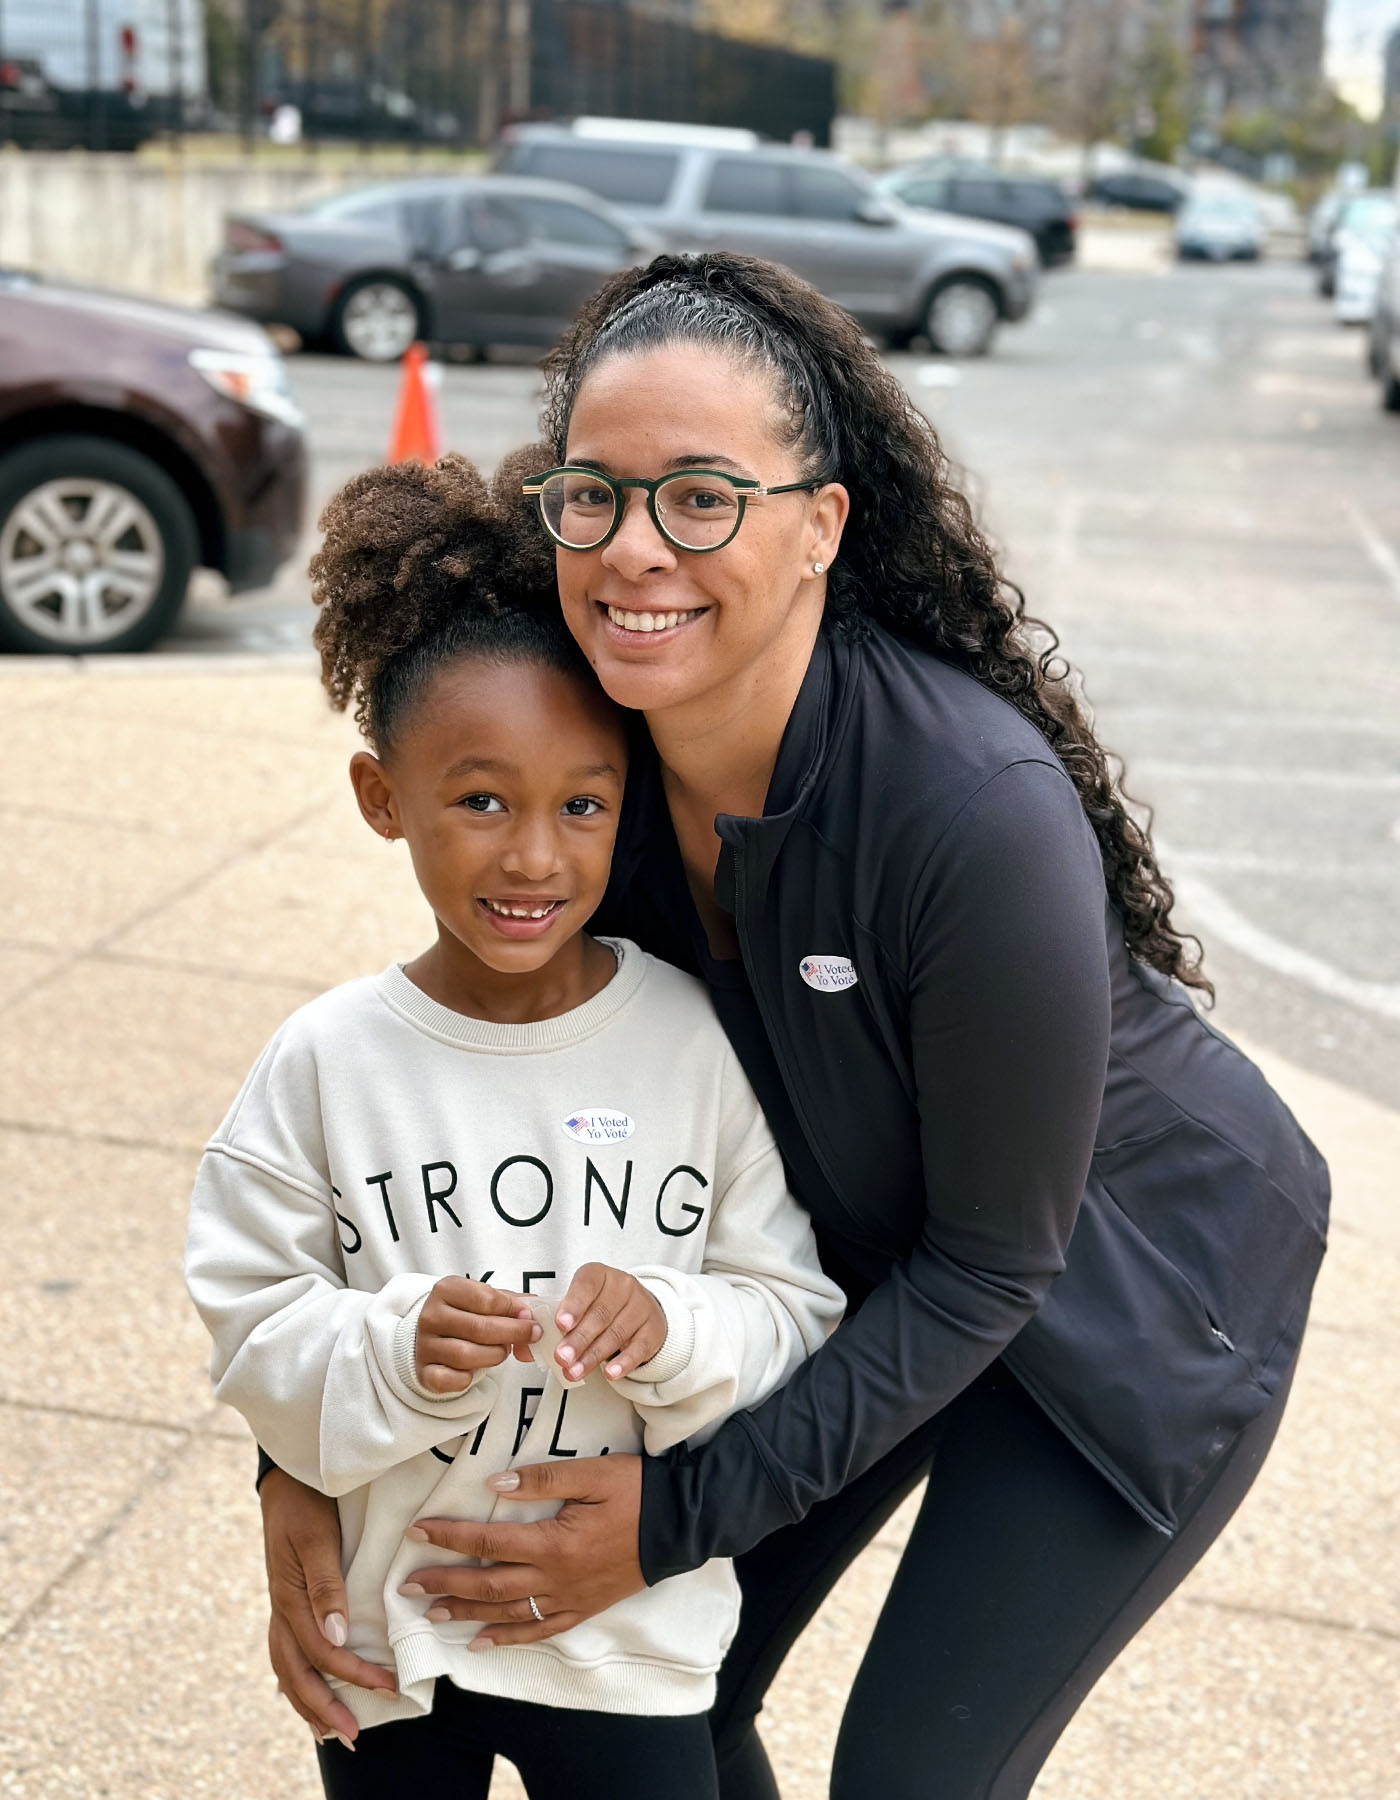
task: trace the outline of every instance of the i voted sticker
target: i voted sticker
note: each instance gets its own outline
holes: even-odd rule
[[[803,980],[810,988],[823,993],[838,993],[854,987],[859,980],[851,960],[844,957],[812,954],[804,957],[799,964],[799,971]]]
[[[590,1107],[578,1109],[566,1116],[562,1123],[563,1130],[576,1141],[593,1144],[624,1140],[632,1136],[635,1129],[634,1120],[624,1112],[609,1108]]]

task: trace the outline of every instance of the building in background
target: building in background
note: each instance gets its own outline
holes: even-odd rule
[[[1306,109],[1322,90],[1326,0],[1194,0],[1192,59],[1198,118],[1207,129],[1216,128],[1227,111],[1238,113],[1260,112],[1297,113]]]

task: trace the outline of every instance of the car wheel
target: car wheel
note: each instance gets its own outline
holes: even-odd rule
[[[172,478],[150,458],[124,445],[98,437],[74,435],[39,439],[0,458],[0,646],[12,651],[66,653],[139,651],[147,648],[169,628],[181,606],[198,553],[198,537],[190,506]]]
[[[944,355],[967,357],[984,355],[990,346],[998,320],[997,298],[982,281],[971,278],[954,278],[936,289],[929,301],[925,312],[924,332],[933,350]]]
[[[331,320],[331,334],[338,348],[345,353],[370,362],[387,363],[398,361],[423,332],[418,298],[405,283],[388,276],[367,278],[349,285],[336,301]]]
[[[1381,406],[1384,411],[1392,413],[1400,413],[1400,381],[1388,367],[1383,372],[1381,387]]]

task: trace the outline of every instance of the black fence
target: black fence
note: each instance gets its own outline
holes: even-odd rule
[[[748,127],[782,141],[799,134],[826,145],[835,108],[835,67],[829,61],[733,40],[633,9],[623,0],[146,0],[146,27],[134,28],[115,0],[0,0],[0,140],[37,147],[133,148],[148,137],[213,129],[312,142],[331,139],[463,147],[488,143],[507,122],[587,114]]]

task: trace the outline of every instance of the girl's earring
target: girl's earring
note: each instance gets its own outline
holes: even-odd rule
[[[825,571],[826,565],[819,561],[813,564],[813,574],[820,574]]]

